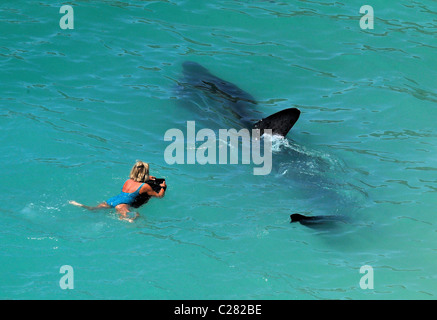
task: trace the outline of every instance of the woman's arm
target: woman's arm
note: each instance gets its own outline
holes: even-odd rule
[[[141,190],[140,193],[146,193],[150,196],[160,198],[164,197],[165,193],[165,191],[164,187],[166,187],[165,180],[160,186],[162,187],[160,191],[158,193],[153,190],[148,184],[145,184]]]

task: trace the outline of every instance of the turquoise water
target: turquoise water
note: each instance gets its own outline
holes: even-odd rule
[[[435,1],[270,1],[253,0],[229,1],[69,1],[74,9],[74,30],[62,30],[59,25],[61,1],[2,1],[0,8],[0,130],[0,202],[0,299],[435,299],[437,294],[436,262],[437,148],[437,71],[437,7]],[[253,176],[251,165],[168,165],[164,158],[164,132],[205,116],[182,107],[175,88],[181,76],[181,63],[187,60],[199,62],[216,75],[238,85],[259,100],[258,110],[266,115],[294,106],[303,113],[285,142],[275,145],[273,170],[269,176]],[[152,175],[166,178],[169,188],[165,199],[153,199],[138,211],[141,216],[132,224],[120,221],[114,211],[90,212],[67,204],[70,199],[94,205],[118,193],[136,159],[150,162]],[[288,222],[290,213],[312,214],[341,214],[349,221],[335,230],[316,230]],[[361,30],[359,8],[366,3],[374,6],[374,29]],[[374,272],[374,289],[360,289],[360,267],[369,264]],[[74,268],[74,289],[62,290],[59,284],[63,264]]]

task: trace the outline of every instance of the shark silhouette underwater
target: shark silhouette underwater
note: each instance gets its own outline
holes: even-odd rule
[[[222,125],[225,122],[231,125],[238,126],[249,129],[260,129],[262,135],[265,129],[272,129],[272,135],[280,136],[284,139],[299,119],[301,113],[299,109],[295,108],[287,108],[264,118],[256,108],[257,103],[254,97],[234,84],[218,77],[213,74],[207,69],[198,63],[190,61],[187,61],[182,64],[182,77],[178,82],[178,93],[179,99],[188,104],[197,106],[200,111],[209,115],[208,120],[218,122]],[[322,216],[307,216],[295,213],[290,216],[291,222],[298,222],[308,227],[315,228],[326,226],[329,227],[336,224],[336,222],[344,222],[344,220],[340,215]],[[207,109],[211,102],[216,102],[210,111]],[[219,119],[212,120],[215,117],[219,117]],[[222,108],[217,108],[218,104]]]
[[[247,105],[255,106],[257,102],[250,94],[239,88],[239,87],[212,74],[206,68],[195,62],[187,61],[182,64],[183,70],[183,78],[180,83],[180,93],[189,92],[192,99],[194,92],[206,95],[216,101],[221,101],[225,114],[228,110],[228,114],[236,120],[239,125],[248,129],[260,129],[261,136],[265,129],[271,129],[273,135],[285,137],[297,121],[301,112],[296,108],[290,108],[282,110],[265,118],[259,119],[255,109]]]

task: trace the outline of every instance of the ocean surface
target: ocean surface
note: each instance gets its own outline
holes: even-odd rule
[[[437,1],[307,1],[218,0],[204,1],[57,1],[3,0],[0,5],[0,179],[0,299],[437,299],[437,129]],[[256,99],[260,118],[290,107],[299,108],[302,115],[285,140],[273,141],[273,165],[270,175],[254,175],[252,164],[168,164],[163,154],[171,142],[163,139],[168,129],[178,128],[185,133],[187,121],[198,121],[222,114],[223,105],[209,97],[195,102],[196,108],[184,108],[190,97],[178,94],[184,61],[198,62],[212,73],[240,87]],[[164,199],[154,199],[138,210],[140,217],[133,223],[120,221],[114,209],[92,212],[68,204],[69,199],[94,206],[119,192],[137,158],[150,163],[152,176],[166,178],[168,189]],[[290,221],[291,214],[343,216],[348,221],[333,228],[310,228]],[[361,6],[368,4],[374,8],[374,29],[360,28]],[[74,29],[62,29],[60,7],[68,3],[74,10]],[[61,287],[65,275],[71,276],[70,289]],[[225,120],[210,130],[228,129]],[[62,266],[71,266],[71,272],[60,272]],[[204,128],[199,121],[196,130]]]

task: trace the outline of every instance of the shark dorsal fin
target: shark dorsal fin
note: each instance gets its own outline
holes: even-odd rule
[[[261,129],[261,136],[265,129],[271,129],[274,136],[275,135],[279,135],[285,137],[297,121],[300,115],[300,111],[296,108],[285,109],[280,111],[261,120],[254,124],[253,129]]]

